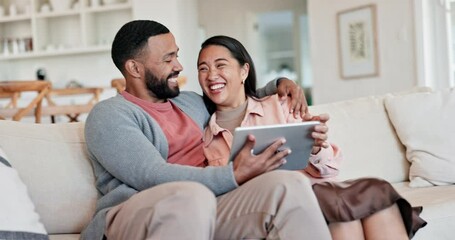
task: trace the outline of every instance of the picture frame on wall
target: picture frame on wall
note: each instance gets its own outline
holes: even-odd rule
[[[338,46],[340,78],[345,79],[353,79],[379,76],[378,50],[377,43],[376,10],[376,5],[374,4],[367,5],[342,11],[337,14]]]

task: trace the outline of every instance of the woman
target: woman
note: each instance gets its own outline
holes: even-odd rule
[[[327,144],[327,128],[324,123],[329,119],[327,115],[313,117],[308,114],[303,120],[321,120],[321,125],[317,126],[312,134],[315,141],[309,166],[302,171],[316,182],[325,177],[325,182],[315,183],[313,187],[334,239],[410,239],[419,228],[427,223],[418,217],[421,209],[413,211],[409,203],[399,195],[388,182],[378,179],[359,179],[340,183],[328,182],[327,178],[336,176],[338,172],[338,164],[341,159],[340,151],[335,145]],[[232,38],[224,36],[216,36],[206,40],[202,45],[198,60],[198,70],[199,82],[204,93],[204,99],[213,114],[205,131],[204,150],[209,165],[226,165],[232,140],[232,134],[234,127],[295,122],[303,119],[289,115],[287,99],[281,100],[274,96],[263,99],[255,99],[256,79],[253,61],[241,43]]]

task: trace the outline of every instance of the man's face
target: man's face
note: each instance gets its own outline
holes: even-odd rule
[[[183,69],[177,58],[178,58],[178,47],[172,34],[168,33],[166,34],[161,34],[156,36],[150,37],[147,43],[147,48],[144,54],[144,77],[146,86],[148,89],[151,97],[158,99],[164,100],[168,98],[172,98],[178,96],[179,92],[179,88],[177,80],[179,74]]]

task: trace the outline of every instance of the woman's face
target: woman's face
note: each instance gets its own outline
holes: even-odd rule
[[[200,51],[198,63],[198,75],[199,83],[203,91],[217,106],[217,110],[223,110],[235,108],[245,102],[246,98],[243,82],[248,76],[249,65],[247,64],[241,66],[237,60],[233,57],[228,49],[222,46],[211,45]]]

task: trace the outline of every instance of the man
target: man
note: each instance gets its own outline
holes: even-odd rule
[[[200,96],[192,92],[180,92],[177,83],[178,74],[183,69],[178,60],[178,49],[174,37],[164,25],[153,21],[140,20],[127,23],[118,32],[112,45],[112,59],[126,79],[126,89],[122,94],[97,104],[87,118],[85,131],[89,155],[93,163],[96,179],[96,184],[100,194],[97,204],[96,215],[82,234],[83,239],[136,239],[234,239],[253,238],[282,239],[330,239],[330,235],[308,180],[302,174],[289,171],[270,171],[283,164],[287,151],[276,151],[283,143],[280,139],[259,155],[252,155],[251,150],[254,145],[254,137],[250,138],[236,158],[241,164],[218,167],[194,167],[179,165],[181,159],[198,162],[204,159],[202,144],[202,131],[210,117]],[[286,89],[295,84],[285,80],[279,83]],[[273,82],[265,88],[275,93],[277,83]]]

